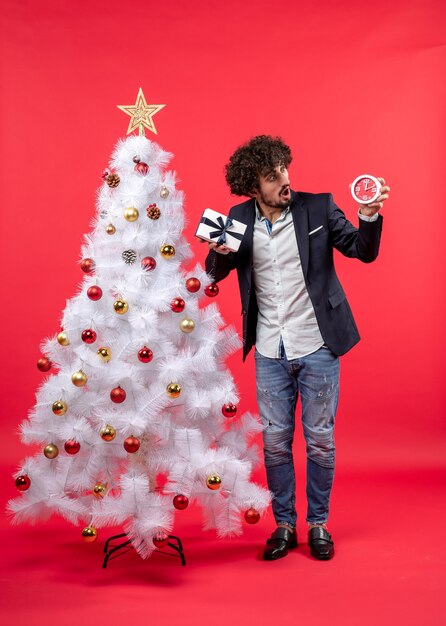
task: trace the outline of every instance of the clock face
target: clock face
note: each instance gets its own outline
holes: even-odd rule
[[[381,186],[379,182],[374,176],[362,175],[357,177],[353,183],[351,189],[354,199],[361,204],[368,204],[374,202],[379,197]]]

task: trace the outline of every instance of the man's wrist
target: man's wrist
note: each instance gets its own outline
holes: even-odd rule
[[[358,210],[358,215],[361,220],[368,222],[374,222],[378,220],[379,214],[378,212],[377,212],[372,215],[366,215],[361,212],[361,209]]]

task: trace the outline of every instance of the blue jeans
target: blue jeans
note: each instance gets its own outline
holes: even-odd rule
[[[295,423],[295,411],[299,390],[301,395],[303,431],[306,443],[307,465],[307,483],[306,490],[308,506],[307,521],[314,523],[325,523],[328,518],[330,496],[333,482],[335,461],[334,424],[339,392],[339,359],[325,346],[310,355],[288,361],[282,346],[280,358],[267,358],[255,350],[257,398],[261,420],[263,425],[264,455],[268,486],[273,495],[272,508],[277,524],[287,524],[295,528],[297,518],[295,506],[295,476],[292,451]]]

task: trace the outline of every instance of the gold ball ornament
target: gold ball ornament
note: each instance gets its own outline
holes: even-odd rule
[[[220,477],[215,474],[211,474],[206,480],[206,484],[208,488],[212,490],[216,490],[220,489],[222,481]]]
[[[107,225],[105,230],[108,235],[112,235],[115,234],[116,231],[116,227],[112,224],[111,223]]]
[[[71,379],[73,384],[77,387],[82,387],[86,384],[88,379],[86,374],[81,370],[80,370],[73,373]]]
[[[127,302],[119,299],[120,300],[115,301],[113,306],[116,313],[122,315],[126,313],[128,311],[129,307]]]
[[[102,347],[98,349],[97,353],[103,362],[107,363],[111,360],[112,354],[110,348],[104,347]]]
[[[169,195],[169,191],[166,186],[163,186],[160,191],[160,197],[166,200]]]
[[[109,442],[113,440],[116,436],[116,429],[112,426],[108,424],[106,424],[100,431],[100,435],[103,440]]]
[[[102,499],[105,497],[107,489],[107,484],[98,483],[94,485],[93,492],[94,497],[98,499]]]
[[[57,340],[60,345],[65,346],[69,345],[70,342],[67,335],[65,331],[61,331],[57,336]]]
[[[170,244],[165,244],[160,248],[160,252],[163,257],[164,258],[168,260],[169,259],[173,258],[175,255],[175,247]]]
[[[64,415],[67,411],[67,404],[61,400],[56,400],[52,405],[52,410],[54,414],[59,416]]]
[[[193,320],[188,318],[184,318],[180,323],[180,328],[182,332],[186,333],[190,333],[194,330],[195,326],[195,324]]]
[[[58,447],[54,444],[51,443],[46,446],[45,447],[43,451],[45,457],[49,459],[53,459],[57,457],[59,453]]]
[[[86,543],[92,543],[97,540],[98,533],[97,529],[94,527],[90,526],[83,529],[81,534],[83,539]]]
[[[176,398],[180,396],[182,390],[181,386],[177,383],[170,383],[166,388],[167,394],[172,398]]]
[[[130,207],[125,210],[124,215],[125,219],[130,222],[133,222],[137,220],[139,216],[139,211],[134,207]]]

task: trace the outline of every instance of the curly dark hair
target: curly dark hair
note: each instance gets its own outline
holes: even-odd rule
[[[259,175],[265,175],[279,165],[284,165],[288,167],[292,160],[291,149],[283,141],[280,137],[274,137],[266,135],[260,135],[253,138],[248,142],[236,149],[225,168],[225,177],[232,194],[243,196],[251,196],[253,191],[258,187],[259,179]]]

